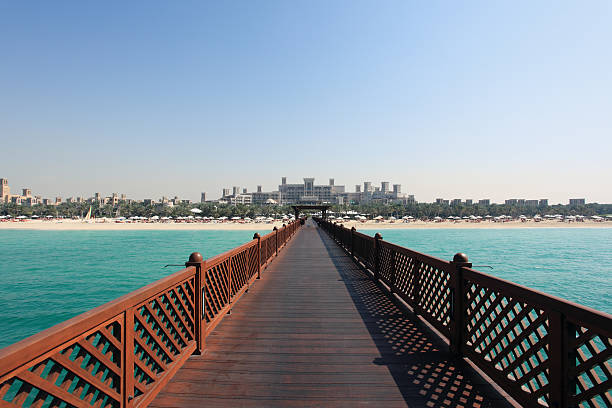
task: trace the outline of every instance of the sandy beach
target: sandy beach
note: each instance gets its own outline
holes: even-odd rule
[[[104,231],[115,230],[269,230],[282,227],[283,222],[263,223],[237,223],[233,222],[211,223],[181,223],[177,222],[157,223],[144,223],[138,222],[130,223],[102,222],[88,223],[78,220],[47,221],[35,220],[20,221],[0,222],[0,230],[46,230],[53,231],[86,230]],[[598,222],[587,220],[583,222],[560,222],[556,220],[548,220],[539,222],[512,220],[514,221],[498,222],[484,221],[476,223],[462,221],[458,222],[446,221],[442,222],[424,221],[417,221],[406,223],[399,221],[394,222],[358,221],[350,221],[342,222],[344,226],[350,228],[354,226],[357,230],[410,229],[495,229],[518,228],[612,228],[612,222]]]

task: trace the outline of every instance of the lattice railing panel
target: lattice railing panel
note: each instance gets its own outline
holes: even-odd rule
[[[257,253],[258,249],[257,246],[253,246],[248,249],[247,256],[247,275],[248,279],[252,279],[257,273],[258,272],[257,257]]]
[[[275,255],[276,251],[276,239],[274,235],[272,235],[267,241],[267,257],[266,262]]]
[[[393,286],[394,282],[394,255],[392,249],[391,249],[385,245],[380,245],[379,252],[379,272],[380,278],[390,286]]]
[[[239,292],[241,288],[247,284],[249,279],[248,274],[247,252],[248,251],[244,250],[232,256],[231,261],[232,274],[231,285],[232,290],[231,293],[233,297]]]
[[[230,301],[229,282],[229,258],[224,261],[211,268],[206,271],[205,290],[204,292],[206,305],[205,304],[206,320],[209,322],[213,320]]]
[[[416,272],[420,267],[420,261],[417,260],[401,252],[396,252],[395,256],[396,278],[395,286],[397,291],[403,295],[404,295],[404,299],[413,303],[415,298],[416,285],[417,281]]]
[[[443,329],[446,335],[448,335],[451,311],[450,274],[447,270],[423,263],[420,264],[416,273],[419,277],[418,283],[419,291],[417,295],[419,302],[419,308],[422,314],[427,316],[429,321],[439,329]]]
[[[369,269],[374,270],[375,266],[375,252],[374,239],[369,237],[362,236],[355,233],[354,240],[354,248],[355,254]]]
[[[571,336],[569,344],[570,352],[575,358],[575,365],[569,369],[570,379],[570,397],[572,406],[587,407],[612,407],[612,339],[592,328],[587,327],[572,321],[570,332]]]
[[[62,349],[31,365],[27,366],[0,385],[0,400],[10,406],[31,407],[58,407],[91,405],[99,407],[119,407],[121,403],[122,351],[122,316],[118,316],[86,334],[65,345]]]
[[[491,370],[495,370],[517,390],[524,392],[523,399],[531,400],[533,404],[548,405],[550,400],[549,327],[548,318],[544,311],[504,295],[499,292],[475,283],[466,281],[466,347],[478,357],[477,365],[483,364]]]
[[[168,366],[178,359],[194,340],[194,323],[192,314],[194,301],[194,278],[192,277],[141,303],[134,308],[134,348],[135,352],[134,369],[134,398],[140,398],[151,385],[168,370]]]

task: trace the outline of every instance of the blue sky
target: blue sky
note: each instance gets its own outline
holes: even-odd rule
[[[136,199],[169,195],[197,199],[202,190],[215,199],[226,186],[275,188],[283,175],[293,183],[310,176],[325,184],[330,176],[350,188],[363,181],[401,183],[403,191],[422,201],[444,198],[548,198],[553,202],[566,202],[568,197],[586,197],[588,201],[612,202],[612,3],[608,1],[572,2],[451,2],[363,1],[97,2],[4,2],[0,3],[0,176],[8,178],[13,191],[26,186],[45,196],[122,192]]]

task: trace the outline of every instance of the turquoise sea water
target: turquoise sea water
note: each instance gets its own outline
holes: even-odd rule
[[[234,247],[251,239],[254,231],[0,231],[0,348],[8,345],[181,269],[179,265],[162,269],[165,264],[183,264],[190,253],[197,250],[209,257]],[[451,259],[455,252],[465,252],[475,265],[491,265],[495,269],[475,268],[606,312],[612,312],[612,229],[571,229],[473,230],[382,230],[383,239],[445,259]]]
[[[159,279],[181,269],[181,265],[162,268],[167,264],[184,264],[191,252],[200,251],[207,258],[226,251],[250,240],[255,232],[268,233],[271,229],[247,231],[0,231],[0,347],[6,346]]]
[[[450,261],[455,253],[464,252],[477,270],[505,279],[612,314],[612,228],[562,228],[546,229],[540,228],[522,229],[486,229],[384,230],[380,231],[384,240]],[[377,231],[363,230],[367,235],[374,235]],[[488,265],[494,268],[477,267],[477,265]]]

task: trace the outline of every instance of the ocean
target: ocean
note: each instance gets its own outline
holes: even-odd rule
[[[250,240],[255,232],[268,233],[267,229],[258,231],[42,231],[23,230],[0,231],[0,347],[6,346],[179,270],[181,266],[163,267],[168,264],[184,264],[191,252],[200,251],[208,258]],[[451,259],[455,252],[465,252],[475,265],[488,265],[494,268],[475,267],[482,271],[610,313],[612,309],[612,228],[590,229],[548,229],[382,230],[383,239],[445,259]]]

